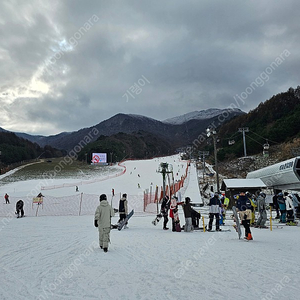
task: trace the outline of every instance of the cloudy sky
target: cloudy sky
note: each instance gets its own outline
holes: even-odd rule
[[[299,0],[262,0],[258,1],[222,0],[121,0],[117,1],[111,0],[1,0],[0,6],[0,127],[7,130],[46,135],[55,134],[65,131],[76,131],[84,127],[90,127],[121,112],[142,115],[161,120],[198,110],[213,108],[225,108],[234,105],[247,112],[277,93],[299,85],[300,43]]]

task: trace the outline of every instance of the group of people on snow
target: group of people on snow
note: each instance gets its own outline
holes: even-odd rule
[[[279,219],[280,224],[281,223],[285,223],[288,225],[296,225],[295,220],[296,216],[300,216],[300,198],[298,194],[294,194],[286,192],[279,192],[273,196],[273,201],[272,205],[276,210],[277,214],[276,219]]]
[[[23,210],[24,204],[23,200],[18,200],[16,203],[16,209],[15,213],[17,216],[17,218],[25,216],[24,215],[24,208]],[[10,196],[6,193],[4,197],[5,201],[6,204],[10,204],[9,197]]]
[[[178,206],[181,205],[183,209],[185,221],[183,228],[185,232],[191,232],[194,227],[199,226],[200,213],[194,210],[191,205],[191,200],[189,197],[185,197],[185,201],[180,201],[174,194],[170,199],[168,195],[165,195],[162,200],[160,212],[164,220],[163,223],[163,229],[168,230],[167,224],[169,220],[168,213],[172,221],[172,232],[179,232],[182,230],[179,217],[178,210]]]

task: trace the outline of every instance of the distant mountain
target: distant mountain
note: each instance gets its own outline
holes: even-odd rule
[[[210,109],[198,111],[191,112],[183,115],[167,119],[162,122],[175,125],[183,124],[191,120],[201,120],[210,119],[217,116],[221,115],[223,113],[228,112],[228,109],[224,109],[210,108]],[[237,109],[233,109],[233,112],[235,112],[238,114],[243,114],[242,110],[235,108]]]
[[[139,115],[127,114],[120,113],[108,119],[101,122],[93,127],[81,129],[75,132],[66,132],[47,137],[39,136],[33,136],[22,133],[16,133],[17,135],[39,144],[41,146],[49,145],[52,147],[59,149],[70,150],[88,140],[91,142],[96,140],[100,136],[110,136],[121,132],[129,134],[139,132],[147,132],[161,139],[164,139],[174,145],[174,147],[181,147],[190,143],[194,140],[213,122],[218,122],[218,116],[225,110],[219,110],[219,114],[216,112],[207,113],[206,119],[203,114],[202,118],[193,119],[190,117],[188,121],[180,124],[173,124],[159,121],[154,119]],[[244,114],[242,111],[238,110],[229,112],[228,120],[239,115]],[[90,133],[94,133],[97,132],[97,135]]]

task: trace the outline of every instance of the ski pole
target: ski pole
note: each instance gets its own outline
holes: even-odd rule
[[[204,216],[202,216],[203,228],[203,232],[205,232],[205,225],[204,220]]]

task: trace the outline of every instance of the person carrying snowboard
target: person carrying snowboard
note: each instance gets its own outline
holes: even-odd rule
[[[267,220],[266,204],[265,202],[266,194],[262,192],[261,191],[257,198],[257,207],[259,214],[258,221],[257,219],[256,226],[254,227],[259,228],[267,228],[265,225],[265,224]]]
[[[109,204],[107,200],[107,196],[105,194],[101,194],[103,195],[100,195],[100,204],[97,208],[95,212],[94,225],[96,227],[98,227],[99,233],[99,242],[100,248],[104,250],[104,252],[108,252],[108,244],[110,241],[111,219],[114,215],[114,211]]]
[[[237,203],[236,207],[239,214],[240,219],[245,229],[245,239],[249,240],[253,240],[253,239],[250,228],[251,212],[251,203],[248,197],[247,198],[244,191],[241,191],[238,200],[237,198]]]
[[[166,227],[168,222],[168,211],[170,207],[170,201],[168,196],[166,195],[163,199],[161,205],[161,214],[162,214],[164,218],[163,227],[164,230],[168,230],[170,228]]]
[[[127,194],[123,194],[122,197],[119,202],[119,219],[118,223],[119,223],[125,219],[128,214],[128,209]],[[127,221],[123,229],[127,229],[128,228],[127,223]]]
[[[24,209],[23,211],[24,202],[22,200],[18,200],[16,204],[16,210],[17,218],[22,217],[24,216]],[[20,215],[21,213],[21,216]]]

